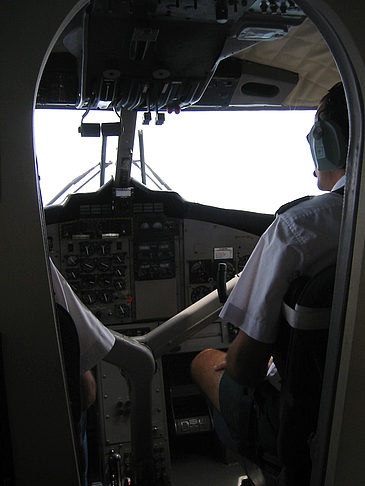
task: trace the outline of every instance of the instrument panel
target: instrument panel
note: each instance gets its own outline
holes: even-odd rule
[[[162,320],[167,319],[214,290],[216,286],[218,264],[224,262],[227,266],[227,280],[241,271],[257,241],[258,237],[249,233],[204,221],[166,216],[162,207],[158,212],[153,207],[114,217],[82,218],[65,222],[49,224],[47,228],[51,258],[84,304],[107,326],[112,326],[156,319]]]

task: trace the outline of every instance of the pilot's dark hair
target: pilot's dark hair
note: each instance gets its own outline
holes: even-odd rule
[[[322,98],[321,103],[325,102],[324,113],[325,111],[326,120],[330,121],[334,121],[340,128],[343,135],[348,145],[349,135],[349,125],[348,112],[346,98],[342,82],[338,82],[330,89],[326,95]]]

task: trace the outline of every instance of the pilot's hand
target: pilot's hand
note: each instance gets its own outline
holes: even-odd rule
[[[226,368],[227,363],[225,357],[222,361],[214,365],[214,370],[217,371],[224,371]]]

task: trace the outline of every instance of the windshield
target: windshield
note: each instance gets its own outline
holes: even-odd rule
[[[239,209],[256,212],[273,213],[282,204],[307,194],[318,194],[316,179],[312,176],[314,168],[306,138],[314,119],[314,111],[260,111],[185,112],[167,115],[164,125],[156,126],[153,119],[149,126],[142,125],[142,113],[138,116],[133,155],[132,177],[141,182],[139,143],[138,130],[142,130],[147,187],[156,190],[168,188],[178,193],[186,200],[229,209]],[[100,177],[97,172],[101,156],[101,138],[82,138],[78,132],[82,113],[74,110],[35,110],[35,141],[43,204],[48,204],[64,188],[81,174],[94,167],[84,178],[71,186],[64,194],[73,192],[81,186],[80,192],[89,192],[99,189]],[[117,150],[117,137],[108,137],[106,161],[111,163],[106,170],[105,182],[114,175]],[[119,119],[115,113],[97,111],[89,114],[84,122],[115,122]],[[64,195],[53,202],[60,203],[64,199]]]

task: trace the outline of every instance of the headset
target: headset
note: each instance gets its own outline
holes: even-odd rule
[[[307,136],[315,166],[318,171],[330,171],[345,167],[347,156],[347,142],[338,124],[333,121],[323,120],[317,120]]]

